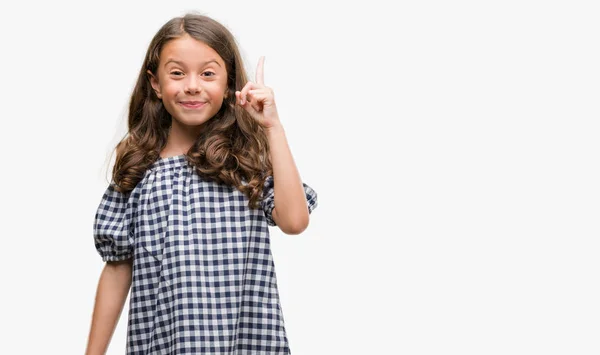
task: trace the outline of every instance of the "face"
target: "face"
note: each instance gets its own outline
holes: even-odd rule
[[[166,109],[171,115],[173,119],[172,124],[177,124],[194,129],[211,119],[221,108],[227,89],[227,75],[224,60],[210,47],[186,34],[181,37],[170,41],[164,46],[160,54],[160,61],[156,77],[149,71],[151,84],[157,95],[162,101]]]

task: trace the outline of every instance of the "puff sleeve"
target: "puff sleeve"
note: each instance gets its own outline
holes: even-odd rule
[[[272,217],[272,212],[275,206],[274,201],[274,179],[272,175],[270,175],[266,178],[263,190],[263,198],[261,204],[263,210],[266,218],[267,224],[270,226],[276,226],[276,224]],[[310,186],[303,182],[303,185],[305,193],[309,215],[316,208],[318,204],[317,195],[316,191],[310,187]]]
[[[133,235],[134,231],[133,214],[133,202],[131,198],[131,192],[123,194],[116,190],[114,182],[111,182],[104,193],[96,212],[93,227],[93,236],[96,249],[103,261],[118,261],[128,259],[133,257]]]

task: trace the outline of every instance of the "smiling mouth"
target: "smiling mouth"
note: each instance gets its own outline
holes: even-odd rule
[[[195,101],[197,102],[180,102],[181,105],[186,108],[194,109],[203,108],[201,107],[205,106],[206,102],[201,102]]]

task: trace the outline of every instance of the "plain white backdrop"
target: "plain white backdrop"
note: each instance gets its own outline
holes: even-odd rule
[[[280,115],[301,177],[318,192],[319,204],[305,233],[291,237],[271,226],[271,240],[288,339],[293,355],[370,354],[487,354],[596,354],[600,353],[599,161],[600,27],[598,6],[593,1],[459,1],[268,2],[264,1],[59,2],[25,1],[0,6],[2,131],[2,235],[0,324],[3,330],[0,354],[84,354],[97,284],[103,264],[93,245],[92,221],[112,169],[112,148],[125,133],[128,100],[150,40],[163,23],[190,10],[214,17],[228,27],[237,38],[252,81],[259,56],[265,55],[265,84],[273,88]],[[127,316],[126,304],[107,354],[124,354]]]

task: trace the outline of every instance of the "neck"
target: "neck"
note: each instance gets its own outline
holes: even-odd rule
[[[162,157],[186,154],[192,146],[201,132],[203,127],[201,126],[186,126],[173,119],[171,127],[168,135],[167,142],[161,153]]]

